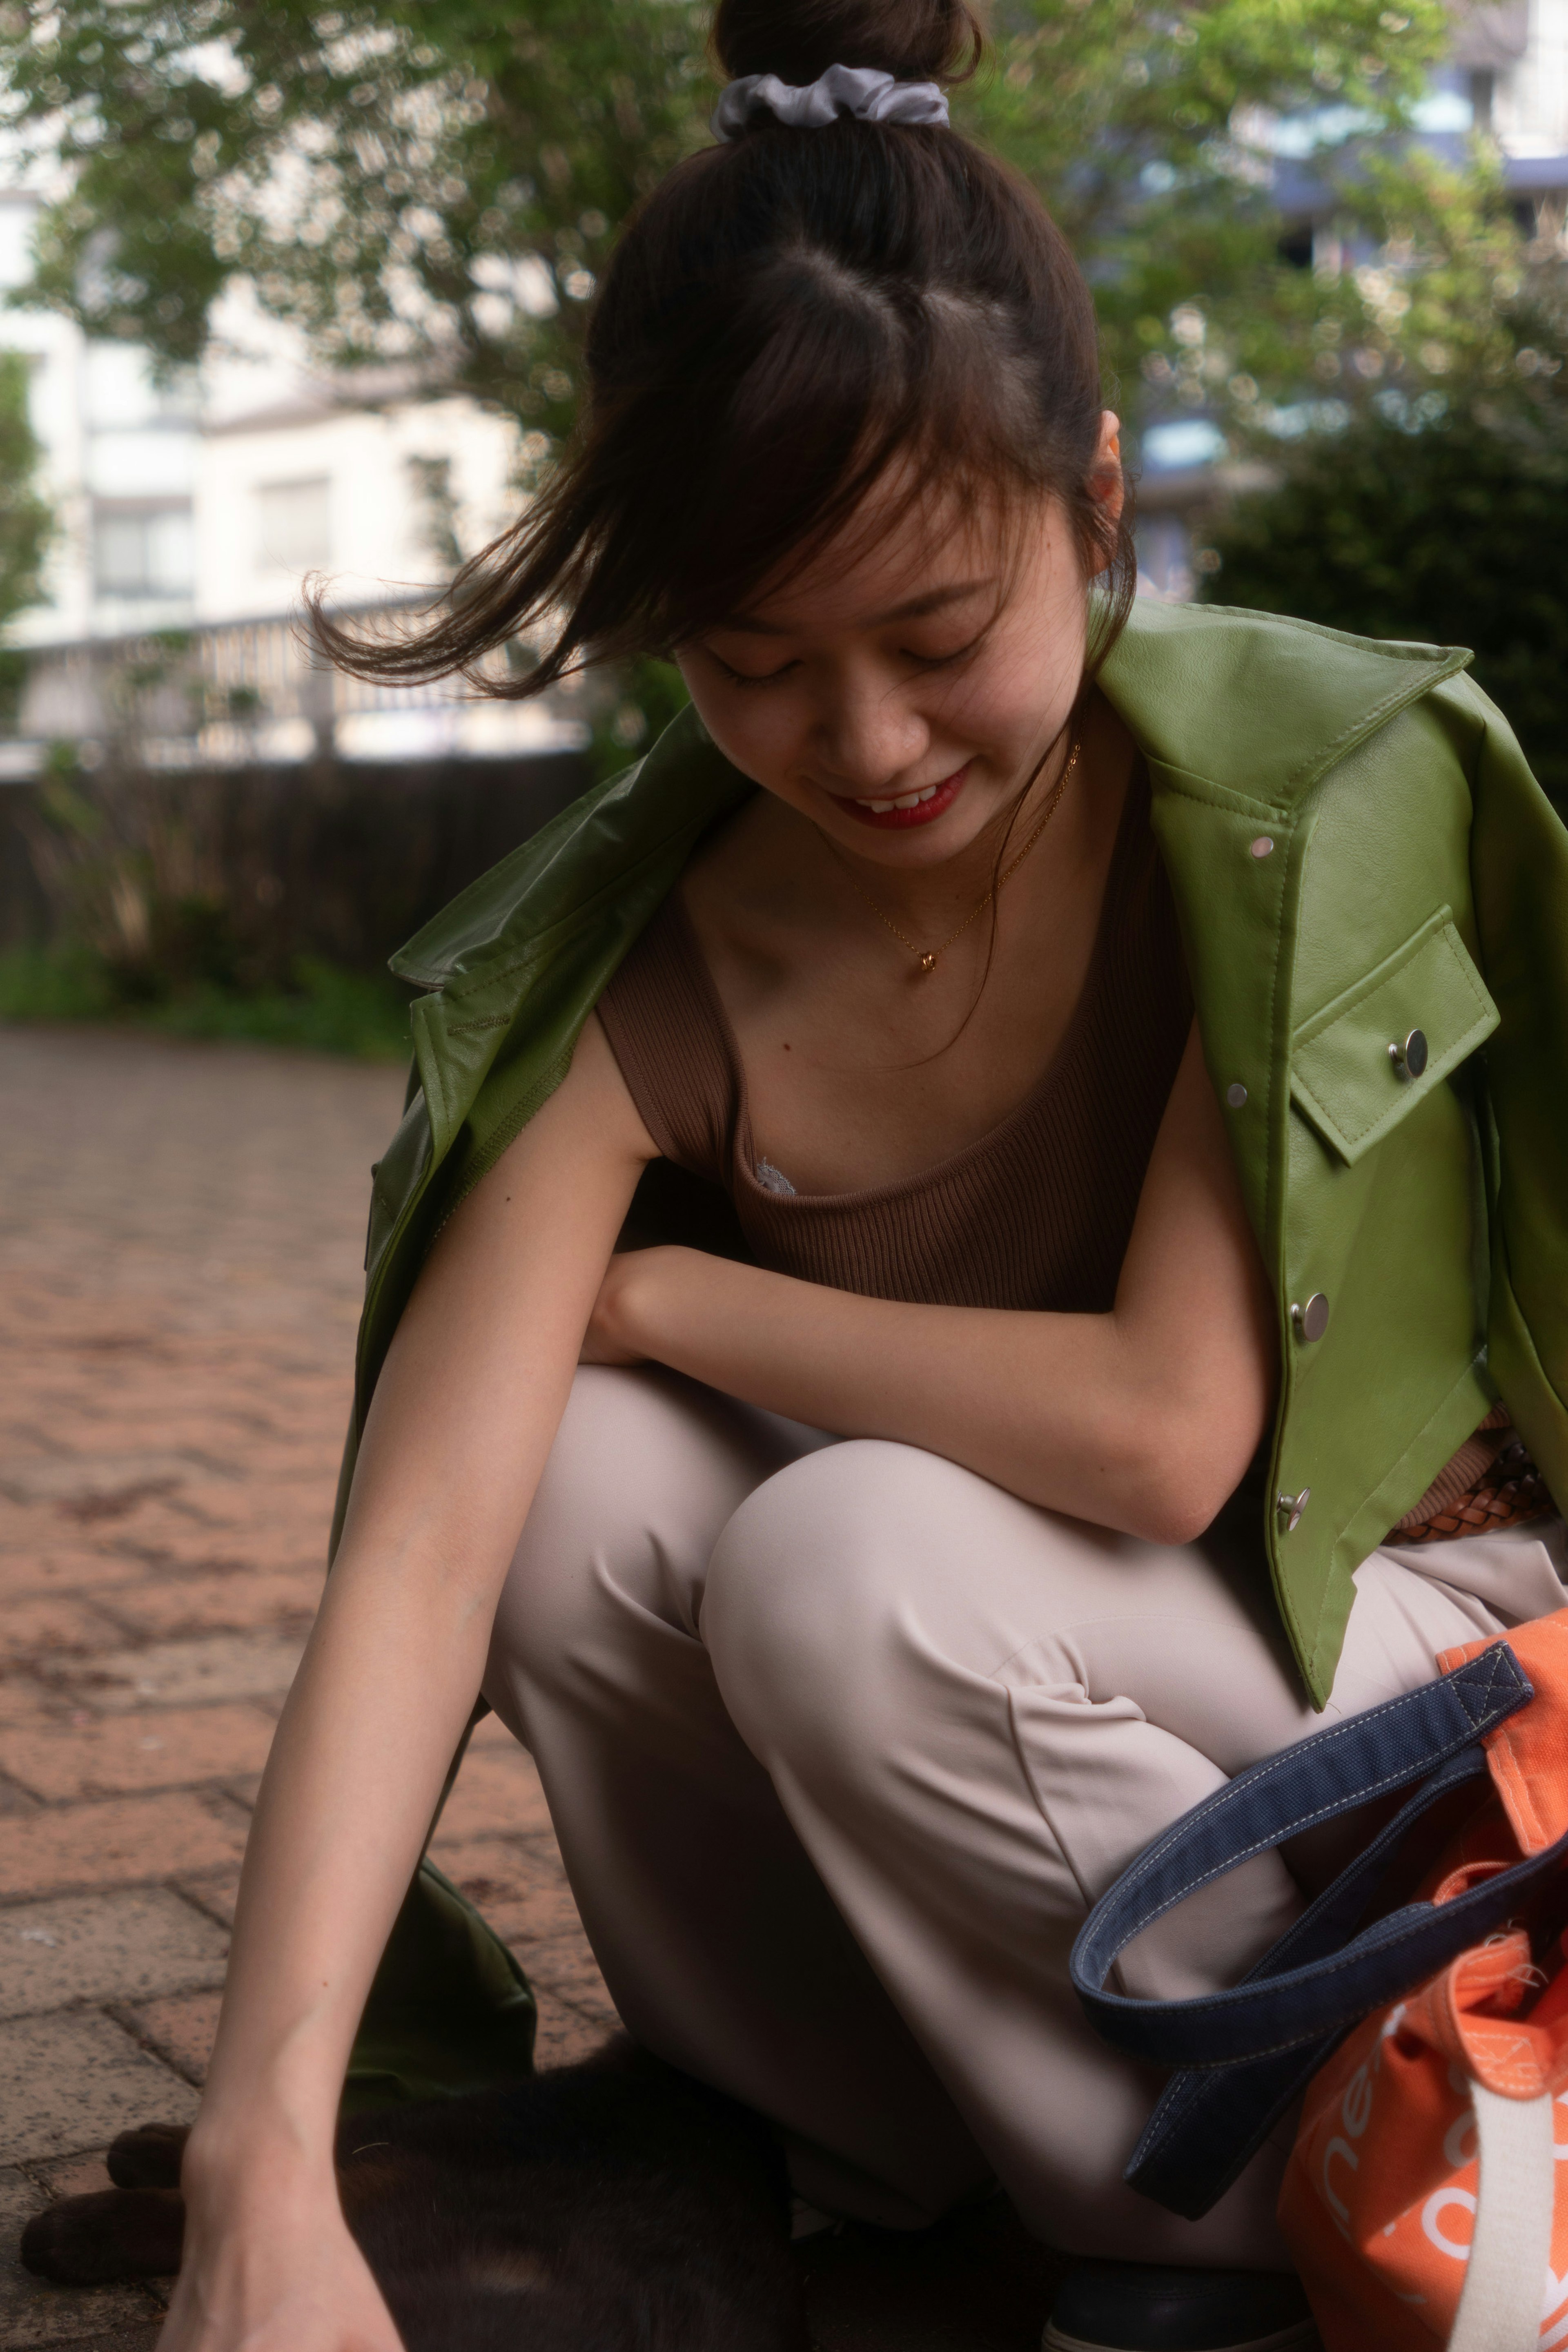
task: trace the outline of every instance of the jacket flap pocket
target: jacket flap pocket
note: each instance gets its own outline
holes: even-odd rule
[[[1443,907],[1404,945],[1302,1026],[1293,1041],[1291,1092],[1303,1114],[1347,1163],[1354,1163],[1480,1045],[1500,1023],[1497,1009],[1452,920],[1450,908]]]

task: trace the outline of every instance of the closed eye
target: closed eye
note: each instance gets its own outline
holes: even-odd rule
[[[795,661],[787,662],[776,670],[762,674],[750,674],[738,671],[709,647],[709,656],[727,681],[739,687],[758,687],[769,685],[787,676],[799,666]]]
[[[932,669],[956,665],[971,656],[978,649],[988,631],[982,630],[976,636],[954,650],[938,654],[923,652],[911,648],[904,648],[904,656],[924,669]]]

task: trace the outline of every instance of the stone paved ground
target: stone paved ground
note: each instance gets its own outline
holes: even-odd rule
[[[101,2151],[125,2124],[193,2113],[214,2022],[231,1906],[257,1775],[316,1600],[350,1384],[370,1163],[396,1123],[402,1080],[394,1071],[316,1058],[84,1031],[0,1030],[0,2352],[72,2344],[80,2352],[149,2352],[162,2305],[151,2289],[56,2290],[28,2278],[10,2259],[21,2221],[52,2197],[106,2183]],[[481,1728],[447,1808],[434,1854],[517,1948],[539,1994],[541,2061],[570,2059],[599,2041],[614,2015],[571,1906],[531,1762],[492,1721]],[[824,2352],[1019,2352],[1038,2340],[1039,2268],[995,2211],[911,2249],[839,2236],[810,2252],[816,2335]],[[979,2274],[996,2308],[982,2313],[967,2284]]]

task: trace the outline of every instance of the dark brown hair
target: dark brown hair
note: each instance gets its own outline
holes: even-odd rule
[[[764,583],[787,578],[833,536],[897,460],[901,496],[911,501],[950,482],[982,493],[1051,492],[1065,505],[1085,568],[1104,579],[1092,652],[1102,658],[1124,618],[1135,576],[1127,518],[1113,523],[1094,491],[1103,395],[1094,316],[1086,283],[1061,235],[1027,184],[954,131],[842,119],[822,129],[790,129],[762,114],[734,141],[702,151],[669,173],[628,226],[605,276],[587,334],[587,395],[577,436],[513,528],[464,569],[441,609],[397,636],[368,642],[312,612],[325,650],[352,672],[398,681],[467,673],[499,646],[548,618],[554,638],[536,668],[484,688],[506,696],[538,692],[582,663],[679,648],[743,607]],[[721,0],[712,40],[720,66],[732,79],[764,72],[804,85],[834,63],[880,67],[900,79],[952,82],[975,70],[981,32],[965,0]]]

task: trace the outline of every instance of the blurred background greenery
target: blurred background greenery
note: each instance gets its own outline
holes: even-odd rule
[[[1415,0],[995,0],[993,62],[956,98],[956,118],[996,146],[1040,189],[1086,266],[1102,319],[1109,398],[1123,411],[1133,467],[1185,427],[1209,488],[1196,510],[1195,592],[1381,635],[1469,644],[1552,790],[1568,792],[1563,738],[1568,313],[1562,201],[1517,202],[1479,99],[1463,134],[1431,135],[1432,96],[1471,9]],[[31,280],[12,299],[65,313],[92,338],[142,345],[171,373],[202,361],[217,301],[235,279],[329,371],[396,365],[433,397],[459,389],[517,420],[524,495],[573,428],[585,322],[600,273],[629,212],[675,159],[705,141],[714,95],[706,6],[678,0],[353,0],[325,7],[302,0],[5,0],[0,6],[0,120],[7,141],[50,175]],[[249,975],[183,819],[137,799],[129,754],[109,760],[127,816],[110,821],[108,775],[85,797],[66,751],[35,803],[34,840],[66,917],[66,962],[12,958],[0,1005],[126,1003],[202,1022],[245,999],[314,1034],[371,1035],[370,998],[349,1000],[319,954]],[[33,594],[51,520],[34,486],[20,375],[0,360],[0,623]],[[597,702],[588,761],[601,774],[624,763],[680,704],[679,675],[653,661],[632,666]],[[113,942],[116,859],[145,900],[139,962]]]

